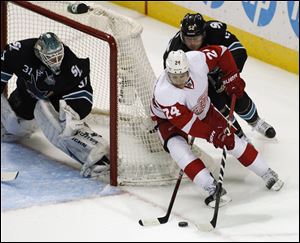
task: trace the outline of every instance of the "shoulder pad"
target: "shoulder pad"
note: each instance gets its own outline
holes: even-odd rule
[[[72,51],[68,46],[64,46],[65,50],[65,57],[67,61],[67,66],[77,66],[85,72],[90,70],[90,62],[89,58],[78,58],[74,52],[72,52]]]
[[[227,25],[221,22],[217,21],[209,21],[206,26],[205,28],[206,36],[206,40],[207,44],[212,45],[217,45],[222,44],[223,41],[225,37]]]
[[[224,23],[219,21],[212,20],[214,21],[207,21],[205,25],[205,30],[208,31],[226,31],[227,27],[228,26]]]

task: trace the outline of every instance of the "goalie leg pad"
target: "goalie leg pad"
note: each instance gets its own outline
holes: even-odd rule
[[[108,170],[108,162],[105,162],[104,156],[108,159],[109,149],[108,143],[102,138],[102,136],[91,130],[89,126],[81,120],[78,120],[78,115],[71,107],[67,105],[65,101],[60,102],[60,112],[58,113],[54,108],[51,103],[43,100],[39,100],[34,111],[34,115],[37,123],[46,137],[52,144],[83,165],[81,171],[81,175],[85,177],[92,176],[94,171],[99,171],[100,174],[104,170]],[[65,120],[59,120],[64,116]],[[65,113],[65,115],[61,114]]]
[[[63,132],[63,128],[59,120],[59,115],[58,113],[52,105],[51,103],[43,100],[39,100],[36,105],[34,112],[34,116],[37,124],[42,131],[45,136],[51,143],[57,147],[60,147],[60,142],[59,135]]]
[[[12,109],[9,103],[6,98],[2,93],[1,95],[1,140],[7,142],[12,142],[20,139],[26,137],[30,137],[30,136],[37,128],[37,126],[34,120],[26,120],[19,117],[16,114]]]
[[[72,136],[63,137],[62,142],[66,149],[68,154],[83,165],[81,171],[81,175],[85,177],[94,176],[98,173],[109,170],[109,164],[108,160],[109,148],[108,144],[102,137],[102,136],[92,131],[88,126],[85,126],[79,130]]]

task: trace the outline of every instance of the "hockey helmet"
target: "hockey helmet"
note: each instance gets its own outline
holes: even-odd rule
[[[188,60],[186,55],[184,51],[180,50],[176,50],[178,51],[171,51],[168,56],[166,60],[166,70],[168,74],[169,80],[170,78],[171,83],[177,87],[183,87],[186,82],[188,81],[189,75],[189,69]]]
[[[64,57],[64,48],[63,44],[55,34],[51,32],[47,32],[42,34],[41,34],[36,43],[34,47],[34,51],[36,56],[54,73],[57,75],[61,72],[60,68]]]
[[[184,36],[192,37],[205,34],[204,33],[204,29],[205,21],[200,13],[193,14],[187,13],[189,14],[186,14],[181,22],[180,31],[181,29],[181,34]]]

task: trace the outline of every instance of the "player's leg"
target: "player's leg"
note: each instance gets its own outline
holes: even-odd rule
[[[277,191],[281,189],[284,183],[279,178],[277,174],[272,170],[252,144],[247,143],[236,136],[235,139],[235,146],[233,150],[227,152],[234,156],[239,160],[241,164],[248,168],[252,171],[257,175],[261,177],[265,182],[265,184],[268,189]]]
[[[271,169],[261,156],[259,152],[255,149],[253,145],[249,143],[235,135],[234,138],[235,144],[233,150],[227,150],[229,154],[233,155],[233,156],[239,160],[241,164],[248,168],[264,180],[267,188],[272,190],[276,190],[276,191],[280,190],[284,183],[279,179],[277,174]],[[204,121],[215,126],[219,126],[226,127],[226,119],[216,110],[210,109],[208,114]]]
[[[252,100],[245,91],[244,95],[236,101],[235,112],[251,126],[257,131],[263,135],[269,138],[274,138],[276,135],[275,129],[269,124],[265,121],[259,117],[256,106]]]
[[[208,196],[205,200],[205,203],[213,208],[215,203],[216,182],[209,170],[205,166],[201,159],[195,156],[192,151],[190,146],[187,142],[187,135],[178,129],[166,120],[159,120],[158,133],[161,140],[164,145],[164,149],[169,152],[171,156],[178,165],[191,180],[197,185],[206,191]],[[226,194],[225,188],[222,192],[222,195],[220,205],[222,206],[226,204],[231,200]]]

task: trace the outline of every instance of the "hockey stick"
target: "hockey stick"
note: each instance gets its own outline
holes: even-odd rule
[[[207,230],[211,230],[215,228],[217,223],[218,214],[219,208],[220,199],[221,195],[223,180],[225,167],[225,163],[227,154],[227,150],[225,146],[224,146],[222,154],[222,157],[220,169],[218,182],[216,192],[216,200],[215,205],[213,218],[212,219],[208,225],[198,225],[198,228],[201,228]],[[232,120],[236,99],[236,97],[234,93],[232,96],[229,116],[227,122],[227,126],[226,131],[227,129],[227,135],[230,135],[231,133]]]
[[[16,179],[19,173],[19,171],[15,171],[17,172],[1,172],[1,182],[12,181]]]
[[[182,179],[183,173],[184,173],[182,169],[180,169],[179,176],[176,183],[171,199],[168,207],[166,215],[162,217],[160,217],[153,219],[149,219],[143,220],[141,219],[138,221],[141,226],[150,226],[162,224],[167,223],[173,206],[174,202],[176,198],[177,192]],[[193,144],[195,139],[196,138],[192,137],[190,143],[191,147]]]
[[[167,212],[165,216],[156,218],[154,219],[148,219],[144,220],[140,219],[139,222],[140,225],[142,226],[146,226],[157,225],[167,223],[173,206],[177,193],[179,187],[183,174],[183,170],[181,169],[179,173],[179,177],[178,178],[172,195],[171,200],[169,204]]]

